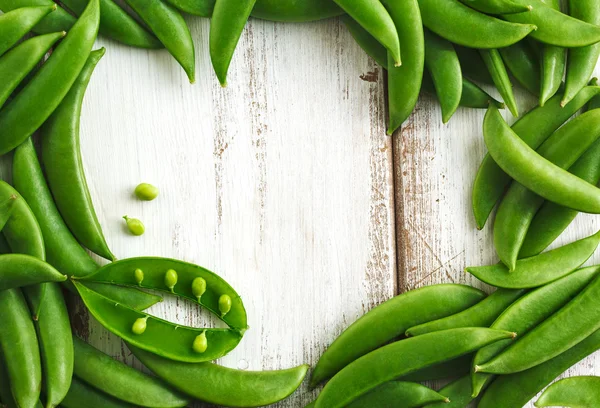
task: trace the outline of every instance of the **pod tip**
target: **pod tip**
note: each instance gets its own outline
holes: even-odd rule
[[[479,372],[481,368],[480,367],[479,365],[475,365],[474,367],[474,371],[475,373]]]

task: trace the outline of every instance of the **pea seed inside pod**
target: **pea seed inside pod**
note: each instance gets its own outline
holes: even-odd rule
[[[221,295],[218,302],[218,306],[221,313],[221,317],[223,317],[231,310],[232,302],[231,297],[228,295],[224,294],[222,295]]]
[[[201,297],[206,291],[207,284],[205,279],[201,277],[198,277],[193,280],[192,285],[192,290],[193,294],[197,299],[199,303],[201,299]]]
[[[177,283],[178,279],[178,276],[176,271],[172,269],[170,269],[166,272],[164,280],[165,285],[169,288],[171,292],[174,292],[174,288]]]
[[[137,197],[141,200],[146,201],[151,201],[155,199],[159,194],[158,188],[148,183],[141,183],[135,188],[134,192]]]
[[[140,335],[144,333],[147,327],[147,321],[148,317],[143,317],[145,318],[140,318],[136,319],[136,320],[132,326],[132,332],[135,334]]]
[[[135,280],[138,285],[141,286],[142,283],[144,278],[144,274],[142,270],[138,268],[139,269],[135,269],[134,274]]]
[[[145,230],[144,224],[138,219],[132,218],[130,218],[127,216],[122,217],[125,219],[128,228],[131,233],[136,236],[140,236],[144,234]]]
[[[208,346],[207,341],[206,333],[202,332],[201,334],[196,337],[193,343],[193,350],[197,353],[204,353],[207,349]]]

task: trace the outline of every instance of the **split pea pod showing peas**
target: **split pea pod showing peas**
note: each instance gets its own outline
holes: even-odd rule
[[[91,407],[114,408],[134,408],[134,405],[118,400],[104,393],[80,380],[76,377],[73,377],[71,385],[67,394],[60,404],[61,407],[70,408],[80,408],[86,406]]]
[[[449,402],[447,397],[423,385],[417,383],[398,381],[389,381],[391,382],[385,383],[347,405],[350,408],[366,408],[392,406],[401,401],[404,408],[416,408],[437,402]]]
[[[47,15],[56,9],[56,5],[52,6],[28,7],[14,10],[6,13],[0,16],[0,57],[20,40],[40,21]]]
[[[27,7],[43,6],[46,7],[56,7],[56,10],[47,15],[33,27],[33,31],[39,34],[46,34],[56,32],[67,31],[72,27],[76,20],[74,17],[61,7],[56,5],[56,3],[52,0],[0,0],[0,10],[6,13],[20,8]]]
[[[483,292],[474,288],[464,285],[440,284],[413,290],[395,297],[371,310],[355,322],[340,335],[323,354],[314,369],[310,383],[313,387],[336,374],[340,370],[358,358],[382,346],[401,335],[409,328],[422,323],[448,316],[466,309],[480,301],[486,296]]]
[[[95,292],[75,280],[74,283],[83,301],[90,312],[98,321],[110,331],[129,343],[146,350],[176,361],[191,362],[201,362],[214,360],[225,355],[236,347],[243,335],[238,331],[233,329],[219,329],[193,328],[174,324],[121,305]],[[207,348],[199,349],[197,339],[199,337],[206,337]]]
[[[502,48],[498,50],[507,69],[522,87],[534,95],[539,95],[540,91],[540,65],[537,57],[532,50],[530,45],[525,41],[521,41],[508,47]]]
[[[538,287],[554,281],[571,273],[585,262],[595,251],[600,241],[600,232],[593,235],[539,255],[517,261],[514,271],[510,272],[506,266],[500,263],[495,265],[465,268],[467,272],[472,274],[480,280],[486,283],[499,287],[518,289]]]
[[[547,100],[555,94],[561,85],[564,74],[566,63],[566,49],[564,48],[552,45],[543,45],[541,52],[541,84],[539,104],[543,106]],[[546,0],[546,4],[553,9],[560,11],[560,0]]]
[[[535,407],[565,406],[563,407],[592,407],[600,401],[600,377],[590,376],[580,376],[576,377],[565,378],[549,386],[535,403]]]
[[[97,36],[99,20],[99,5],[98,0],[90,0],[89,4],[85,11],[68,33],[64,40],[57,46],[52,55],[40,69],[35,76],[15,98],[0,111],[0,126],[3,130],[4,136],[0,142],[0,154],[8,153],[19,145],[44,123],[49,116],[58,106],[67,93],[82,69]]]
[[[501,56],[497,49],[482,49],[480,53],[496,87],[513,116],[518,117],[519,115],[518,109],[514,95],[511,81]]]
[[[229,284],[216,274],[200,266],[172,259],[151,257],[141,257],[122,260],[108,264],[93,274],[84,278],[84,283],[93,282],[108,283],[157,290],[175,294],[198,303],[220,318],[231,327],[242,332],[248,328],[246,312],[241,298]],[[227,312],[223,316],[223,311],[220,307],[220,300],[223,295],[227,296],[231,303]]]
[[[517,3],[511,0],[459,0],[464,4],[474,9],[486,14],[503,14],[520,13],[529,11],[533,7]]]
[[[384,383],[422,368],[462,356],[494,342],[504,339],[514,337],[514,333],[482,328],[462,328],[440,331],[402,340],[377,349],[353,362],[344,368],[327,383],[316,402],[316,408],[336,408],[345,406],[353,401]]]

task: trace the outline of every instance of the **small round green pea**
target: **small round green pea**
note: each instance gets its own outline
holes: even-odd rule
[[[208,346],[206,334],[203,330],[203,332],[195,338],[193,344],[193,348],[194,352],[199,353],[204,353],[207,349]]]
[[[138,285],[141,286],[141,282],[142,283],[144,278],[144,274],[142,270],[138,268],[139,269],[135,269],[134,274],[135,280]]]
[[[171,292],[174,292],[174,288],[177,283],[178,279],[178,276],[176,271],[172,269],[169,269],[166,273],[164,279],[165,286],[169,288]]]
[[[141,183],[135,188],[134,192],[137,197],[141,200],[147,201],[151,201],[155,199],[159,194],[158,188],[150,184],[146,183]]]
[[[206,291],[207,284],[205,279],[201,277],[198,277],[193,280],[192,285],[192,290],[193,294],[198,300],[199,303],[201,299],[201,297]]]
[[[136,319],[136,320],[132,326],[132,332],[135,334],[140,335],[144,333],[147,327],[147,321],[148,317],[143,317],[145,318],[140,318]]]
[[[138,219],[132,218],[127,217],[129,216],[124,216],[123,219],[125,219],[128,228],[130,232],[134,235],[139,236],[144,234],[145,230],[144,224]]]
[[[228,295],[224,294],[222,295],[221,295],[218,302],[218,306],[221,313],[221,317],[225,316],[231,309],[232,303],[231,297]]]

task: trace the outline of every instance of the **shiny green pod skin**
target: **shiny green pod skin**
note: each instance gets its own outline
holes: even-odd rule
[[[590,86],[583,89],[570,103],[563,107],[560,103],[561,97],[557,95],[550,99],[543,107],[537,106],[519,119],[511,128],[527,145],[536,150],[543,142],[547,138],[591,99],[600,93],[600,87]],[[483,228],[492,210],[505,191],[512,178],[502,170],[490,155],[486,154],[478,170],[473,189],[472,202],[477,228]]]
[[[489,107],[484,120],[483,130],[485,143],[491,156],[504,171],[515,180],[533,192],[548,200],[564,206],[584,212],[593,213],[600,213],[600,189],[579,178],[565,170],[555,165],[538,154],[521,139],[517,135],[508,125],[495,107]]]
[[[14,10],[0,15],[0,57],[16,44],[40,21],[47,15],[56,9],[56,5],[50,6],[26,7]]]
[[[417,408],[426,405],[438,402],[447,402],[448,400],[444,395],[440,394],[425,386],[414,382],[391,381],[381,385],[372,391],[360,397],[346,406],[349,408],[366,408],[392,406],[400,408]]]
[[[600,377],[590,376],[577,376],[562,379],[549,386],[535,403],[535,407],[543,407],[560,406],[578,408],[593,408],[600,400]]]
[[[212,313],[219,317],[231,327],[242,332],[248,328],[246,311],[240,296],[226,281],[216,274],[200,266],[172,259],[153,257],[141,257],[139,258],[131,258],[110,263],[101,268],[95,273],[84,278],[83,282],[96,282],[138,287],[171,293],[198,303]],[[228,295],[232,301],[231,310],[222,317],[218,307],[219,297],[224,294]],[[193,293],[193,281],[199,277],[206,281],[206,289],[199,299]],[[165,273],[171,269],[177,272],[177,284],[171,289],[164,284]],[[140,269],[143,273],[143,281],[138,283],[135,276],[135,269]]]
[[[345,406],[356,399],[384,383],[422,368],[456,358],[474,351],[482,347],[500,340],[514,337],[514,333],[506,332],[483,328],[460,328],[431,333],[398,341],[380,348],[356,360],[344,368],[327,383],[316,402],[316,408],[337,408]]]
[[[456,314],[409,328],[406,332],[406,336],[417,336],[437,331],[465,327],[489,327],[505,309],[526,292],[523,290],[509,290],[500,288],[483,300],[470,308]]]
[[[471,383],[469,375],[466,375],[452,382],[439,390],[439,393],[445,396],[449,399],[449,402],[440,402],[426,406],[428,408],[465,408],[475,399],[472,395],[471,388]]]
[[[471,267],[465,270],[484,282],[498,287],[518,289],[538,287],[547,284],[571,273],[583,264],[595,251],[600,241],[600,231],[596,234],[550,251],[531,257],[516,261],[516,268],[511,272],[503,263],[487,266]]]
[[[501,56],[497,49],[482,49],[480,53],[497,89],[509,110],[515,117],[519,116],[518,109],[514,95],[511,81]]]
[[[566,64],[566,49],[557,46],[549,45],[544,45],[541,50],[541,86],[539,95],[540,97],[539,102],[540,106],[544,105],[546,101],[556,93],[561,85],[565,70]],[[545,0],[545,4],[554,9],[560,11],[560,0]]]
[[[535,25],[529,24],[517,24],[501,20],[481,13],[465,5],[458,0],[446,0],[442,2],[435,0],[418,0],[424,26],[444,38],[456,44],[472,48],[483,49],[502,48],[513,44],[524,38],[535,29]],[[404,49],[404,44],[401,39],[401,44]],[[520,14],[528,15],[530,12]]]
[[[494,322],[490,328],[501,330],[508,330],[516,332],[521,336],[548,318],[578,294],[594,279],[599,275],[600,268],[594,267],[584,268],[554,282],[539,288],[527,294],[513,304]],[[500,341],[479,350],[473,358],[473,366],[479,366],[499,354],[513,343],[508,341]],[[490,374],[472,372],[471,376],[472,382],[473,396],[477,396],[486,385],[491,381],[494,376]]]
[[[464,4],[474,9],[486,14],[506,14],[527,12],[531,10],[531,6],[522,5],[511,0],[459,0]]]
[[[190,398],[172,390],[157,378],[149,376],[126,365],[101,352],[77,337],[73,337],[75,359],[74,372],[76,377],[119,400],[144,407],[157,407],[162,408],[187,406],[191,402]]]
[[[498,355],[489,361],[476,367],[477,371],[495,374],[509,374],[526,370],[549,360],[574,346],[592,334],[600,328],[600,278],[596,277],[584,290],[557,312],[532,330],[527,333]]]
[[[166,2],[170,4],[177,9],[183,12],[197,16],[204,17],[211,17],[215,4],[216,0],[166,0]]]
[[[140,361],[155,374],[164,381],[180,391],[197,399],[214,404],[235,407],[248,407],[261,406],[273,404],[288,397],[300,386],[304,379],[309,367],[305,365],[283,370],[263,371],[253,371],[237,370],[220,366],[211,362],[193,364],[173,361],[128,344],[129,348]]]
[[[76,377],[73,377],[71,385],[67,394],[59,406],[66,408],[80,408],[85,406],[90,407],[115,408],[133,408],[137,406],[116,399],[87,384]]]
[[[106,328],[129,343],[146,350],[176,361],[191,362],[201,362],[213,360],[223,356],[235,348],[242,338],[242,334],[235,330],[229,329],[218,329],[196,328],[177,325],[155,317],[151,316],[115,302],[95,292],[78,282],[73,282],[90,313]],[[205,352],[199,353],[193,350],[192,346],[196,337],[204,333],[208,341],[208,348]],[[135,332],[133,328],[134,323],[141,320],[146,320],[145,328],[140,332]]]
[[[513,270],[530,224],[544,201],[541,197],[532,192],[519,183],[512,183],[499,205],[494,224],[494,243],[500,260]],[[568,169],[592,146],[600,139],[600,110],[596,109],[583,114],[569,122],[559,129],[538,148],[537,153],[554,164],[564,169]]]
[[[0,154],[4,154],[14,149],[29,137],[32,133],[38,129],[58,106],[77,78],[87,59],[97,35],[99,22],[99,5],[98,0],[90,0],[88,7],[63,40],[55,49],[52,55],[38,71],[34,77],[15,98],[0,111],[0,127],[3,131],[3,136],[0,140]]]
[[[539,95],[541,84],[540,73],[540,64],[529,44],[525,41],[521,41],[508,47],[502,48],[498,50],[500,53],[506,67],[519,84],[522,87],[534,95]]]
[[[401,126],[413,111],[418,99],[424,68],[424,39],[423,28],[417,0],[408,0],[400,2],[392,0],[382,0],[383,4],[388,10],[397,28],[402,50],[403,66],[395,67],[392,55],[388,51],[388,98],[389,124],[387,132],[390,135]]]
[[[22,254],[7,254],[5,255],[0,255],[0,291],[3,290],[15,288],[47,282],[60,282],[65,281],[68,277],[55,269],[49,264],[35,257]]]
[[[232,2],[228,0],[216,0],[210,24],[209,47],[212,65],[221,86],[225,87],[227,84],[227,74],[232,58],[241,35],[256,1],[257,0],[247,0]]]
[[[571,101],[574,96],[584,87],[594,71],[600,55],[600,42],[586,47],[573,48],[568,50],[567,66],[565,80],[565,88],[562,103],[565,104]],[[568,2],[570,15],[575,18],[597,26],[600,25],[600,2],[597,0],[571,0]]]
[[[292,0],[257,0],[252,15],[257,18],[274,21],[295,22],[304,22],[324,19],[332,17],[338,16],[344,13],[334,2],[318,0],[306,0],[302,1]]]
[[[160,0],[126,0],[126,2],[139,16],[143,20],[153,33],[183,68],[187,75],[190,83],[195,83],[195,51],[194,46],[188,26],[182,16],[173,6]]]
[[[49,49],[59,40],[64,37],[66,33],[61,32],[42,35],[29,39],[18,45],[4,55],[0,60],[0,77],[4,79],[0,85],[0,109],[11,94],[41,60]]]
[[[42,127],[41,132],[41,142],[42,160],[45,167],[47,180],[55,202],[65,222],[72,233],[80,243],[91,251],[109,260],[115,259],[107,244],[95,211],[83,168],[80,147],[80,120],[82,104],[87,86],[96,65],[105,53],[105,48],[91,52],[77,79],[68,93],[58,107]]]
[[[67,31],[72,27],[76,20],[74,17],[61,7],[56,5],[56,3],[52,0],[0,0],[0,8],[4,13],[14,10],[25,7],[43,6],[50,7],[56,7],[56,10],[45,16],[38,24],[33,27],[33,31],[39,34],[46,34],[56,32]]]
[[[428,30],[424,28],[425,52],[425,66],[433,81],[436,92],[442,111],[442,118],[444,123],[447,123],[456,111],[461,101],[463,86],[463,81],[460,63],[457,55],[452,44],[448,41],[434,34]]]
[[[323,354],[314,369],[310,383],[313,387],[333,376],[339,371],[358,358],[386,344],[404,333],[407,329],[416,325],[448,316],[466,309],[485,298],[485,293],[469,286],[449,284],[440,284],[417,289],[397,296],[381,304],[365,314],[346,329],[331,345]]]

